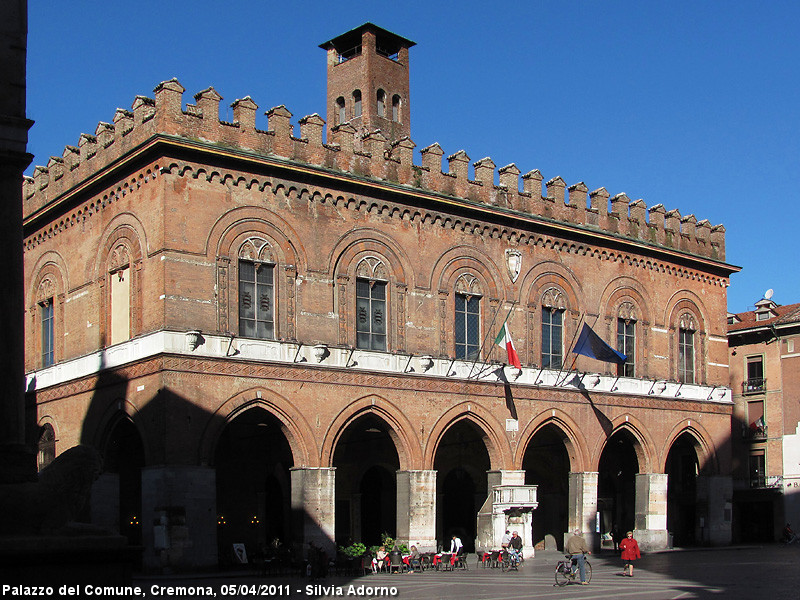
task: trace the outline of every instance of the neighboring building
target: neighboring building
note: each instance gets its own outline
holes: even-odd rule
[[[384,530],[427,549],[458,533],[468,548],[494,546],[498,514],[535,545],[579,527],[599,545],[598,531],[633,529],[644,548],[666,547],[673,532],[676,543],[728,543],[731,535],[731,404],[725,323],[729,276],[738,268],[725,263],[724,228],[616,194],[572,184],[532,171],[522,176],[513,163],[498,170],[488,157],[473,164],[463,150],[448,157],[449,172],[442,172],[443,151],[436,143],[421,150],[421,165],[412,164],[408,40],[367,23],[322,45],[328,52],[328,133],[318,114],[301,118],[297,137],[284,106],[267,110],[267,130],[256,127],[257,104],[249,97],[233,102],[233,122],[219,121],[220,94],[208,87],[185,106],[176,79],[158,85],[153,99],[143,97],[35,171],[24,192],[27,384],[43,431],[41,461],[79,442],[95,445],[105,457],[106,471],[94,487],[90,518],[143,542],[145,567],[208,566],[231,558],[232,543],[246,543],[250,552],[278,537],[286,542],[376,541]],[[620,367],[570,353],[583,322],[629,355]],[[502,367],[506,354],[492,342],[505,321],[524,368]]]
[[[800,524],[800,304],[780,306],[769,297],[757,302],[753,311],[728,315],[728,339],[730,348],[731,381],[734,403],[734,539],[744,542],[774,541],[780,538],[785,524],[791,522],[795,530]]]

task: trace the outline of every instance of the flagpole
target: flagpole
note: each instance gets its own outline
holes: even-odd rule
[[[482,356],[486,341],[493,335],[493,325],[502,307],[502,301],[499,305],[487,330],[488,334],[485,336],[481,346],[472,364],[468,379],[472,376],[473,371],[478,359]],[[503,323],[504,326],[510,316],[510,314],[518,300],[514,300],[509,310]]]
[[[575,338],[578,334],[578,331],[584,319],[585,315],[585,311],[583,311],[577,327],[572,339],[569,345],[570,348],[574,342]],[[566,360],[562,360],[556,379],[556,385],[559,385],[559,380]],[[570,372],[574,365],[577,357],[577,354],[573,359],[572,365],[570,367]]]

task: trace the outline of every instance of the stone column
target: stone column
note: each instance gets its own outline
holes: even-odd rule
[[[145,568],[168,571],[192,568],[217,567],[216,492],[216,473],[213,468],[196,466],[168,465],[142,468],[142,538],[145,549],[143,564]]]
[[[643,550],[666,549],[669,545],[667,526],[667,474],[653,473],[636,474],[635,485],[635,525],[634,536]]]
[[[596,522],[598,507],[598,472],[578,472],[569,474],[568,525],[568,531],[564,533],[564,544],[568,540],[574,530],[580,530],[589,547],[595,550],[599,549],[599,537],[596,531]]]
[[[697,479],[697,507],[706,507],[706,514],[698,513],[697,532],[697,539],[701,544],[722,545],[730,544],[732,539],[732,476],[715,475],[711,476],[700,475]]]
[[[437,470],[417,470],[415,471],[397,471],[396,475],[397,489],[397,540],[408,545],[416,545],[420,552],[436,551],[436,484]]]
[[[306,550],[309,541],[325,549],[329,556],[335,556],[335,467],[325,468],[296,467],[291,469],[291,507],[296,519],[295,526],[295,531]]]

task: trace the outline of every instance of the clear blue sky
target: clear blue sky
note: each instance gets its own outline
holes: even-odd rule
[[[94,133],[98,121],[111,121],[117,107],[129,109],[136,95],[150,95],[158,83],[176,76],[186,89],[183,103],[192,102],[194,94],[212,85],[224,97],[222,117],[231,120],[230,103],[249,94],[259,106],[258,128],[267,128],[263,111],[283,103],[297,118],[317,112],[325,117],[325,53],[317,45],[368,20],[418,43],[411,51],[412,138],[419,149],[438,141],[448,155],[463,148],[474,161],[489,155],[499,167],[513,162],[524,172],[538,168],[547,180],[559,174],[569,185],[583,180],[590,190],[600,187],[695,216],[727,228],[727,262],[743,267],[732,279],[728,300],[731,312],[747,311],[771,287],[778,304],[800,303],[797,230],[800,222],[800,1],[615,1],[443,2],[406,0],[358,2],[207,0],[181,1],[29,0],[28,77],[28,117],[36,122],[29,133],[29,151],[36,156],[27,173],[78,140],[81,132]]]

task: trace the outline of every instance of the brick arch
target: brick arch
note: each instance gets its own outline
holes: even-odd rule
[[[326,431],[323,440],[320,457],[320,465],[327,466],[333,466],[333,457],[338,443],[348,426],[361,417],[368,414],[376,416],[389,426],[389,434],[397,452],[401,470],[412,470],[421,469],[422,455],[421,445],[415,431],[413,423],[408,419],[399,406],[377,395],[368,395],[352,402],[336,416]]]
[[[133,214],[123,213],[112,219],[100,237],[97,257],[93,266],[93,279],[98,282],[99,328],[100,342],[104,347],[110,338],[111,324],[110,274],[122,267],[128,267],[130,277],[129,300],[129,339],[141,332],[143,307],[141,273],[147,245],[145,230],[141,222]]]
[[[238,393],[222,403],[210,418],[201,436],[198,460],[200,465],[212,465],[217,442],[226,425],[245,411],[257,407],[262,408],[279,420],[282,425],[281,429],[288,441],[292,454],[295,467],[318,467],[318,452],[314,433],[302,412],[283,396],[265,388],[257,387]]]
[[[261,234],[274,243],[274,248],[284,262],[294,265],[299,272],[304,272],[307,268],[307,259],[300,235],[281,217],[267,208],[250,206],[232,209],[221,215],[210,229],[205,245],[205,252],[210,261],[222,256],[235,257],[241,241],[249,235]]]
[[[666,306],[664,321],[669,330],[669,367],[671,376],[675,380],[679,379],[678,368],[678,342],[677,335],[681,320],[686,315],[690,315],[695,325],[695,331],[698,337],[698,342],[695,348],[695,383],[704,384],[706,380],[707,364],[706,356],[707,352],[708,320],[708,312],[701,298],[689,290],[678,290],[670,299]]]
[[[457,278],[464,273],[471,271],[477,275],[484,286],[484,297],[500,298],[502,291],[502,274],[500,270],[490,257],[473,246],[462,245],[451,248],[439,257],[431,270],[428,286],[431,290],[435,289],[442,293],[452,293]]]
[[[459,286],[464,287],[468,278],[475,278],[475,286],[483,299],[480,303],[480,330],[481,338],[485,338],[492,319],[496,317],[497,303],[503,293],[503,288],[499,269],[488,256],[472,247],[458,246],[447,251],[437,260],[431,272],[431,283],[438,293],[436,315],[439,333],[439,354],[443,356],[455,356],[455,334],[453,326],[455,311],[455,295]],[[492,346],[484,350],[489,353],[493,350]]]
[[[436,453],[442,438],[450,427],[461,420],[468,420],[478,427],[482,432],[484,441],[490,460],[490,466],[491,470],[504,469],[513,469],[513,453],[507,438],[501,437],[499,432],[504,431],[504,426],[486,409],[474,402],[465,401],[453,407],[440,416],[430,431],[424,446],[423,469],[432,470]]]
[[[42,368],[42,322],[39,304],[52,297],[53,309],[53,355],[56,362],[64,356],[64,330],[66,293],[69,287],[67,263],[59,253],[49,250],[39,258],[32,269],[33,275],[26,293],[27,317],[25,327],[28,333],[25,338],[26,369]]]
[[[617,309],[620,303],[629,298],[635,305],[640,314],[636,318],[645,323],[652,323],[652,301],[645,287],[633,278],[625,276],[621,276],[610,281],[602,293],[599,308],[599,312],[607,318],[616,318]]]
[[[643,422],[628,414],[624,414],[619,416],[612,421],[612,428],[605,438],[600,438],[596,441],[591,453],[591,471],[599,471],[599,465],[600,457],[609,439],[615,434],[624,430],[632,434],[634,441],[634,446],[640,473],[652,473],[656,465],[655,456],[655,445]]]
[[[515,451],[514,464],[521,468],[526,450],[534,436],[546,426],[553,425],[562,432],[570,462],[570,472],[583,472],[587,470],[589,453],[587,442],[580,432],[580,427],[568,414],[559,409],[549,408],[534,417],[519,435],[519,442]]]
[[[719,466],[717,454],[711,437],[707,430],[693,418],[683,419],[675,425],[667,437],[661,453],[661,472],[666,473],[666,464],[669,453],[673,445],[682,434],[687,433],[694,439],[694,445],[699,463],[704,474],[714,475],[719,473]]]
[[[579,280],[572,271],[559,262],[549,261],[542,261],[533,265],[526,271],[522,272],[518,281],[521,295],[520,300],[521,304],[527,299],[528,303],[537,302],[542,293],[551,285],[557,285],[562,287],[569,303],[569,309],[575,312],[580,310],[583,303],[583,291]]]
[[[386,294],[387,318],[386,337],[386,350],[392,352],[401,352],[405,350],[406,336],[406,307],[408,291],[414,287],[411,263],[402,246],[389,236],[375,229],[369,228],[360,228],[351,231],[340,237],[329,255],[329,270],[335,282],[334,286],[333,307],[339,317],[338,342],[342,345],[356,346],[355,322],[356,288],[357,269],[365,258],[380,261],[387,285]]]
[[[359,228],[350,231],[340,237],[332,249],[328,258],[329,272],[335,277],[354,277],[356,268],[361,258],[370,254],[376,254],[386,259],[386,267],[390,270],[392,279],[398,283],[410,288],[415,286],[411,262],[401,244],[380,230],[369,228]]]
[[[109,439],[116,425],[124,418],[129,418],[138,432],[141,441],[145,459],[145,465],[150,464],[150,460],[152,447],[138,409],[133,403],[121,396],[113,402],[109,402],[97,421],[96,428],[85,437],[82,433],[81,443],[87,442],[95,448],[104,456]]]

